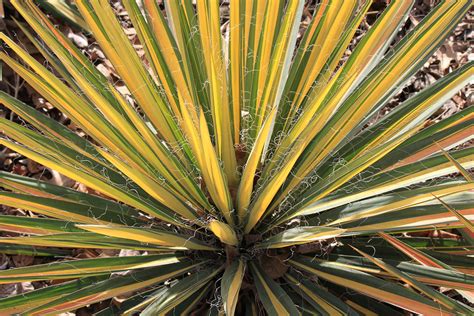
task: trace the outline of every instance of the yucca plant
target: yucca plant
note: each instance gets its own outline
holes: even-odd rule
[[[405,311],[427,315],[472,315],[474,280],[472,273],[473,194],[474,184],[468,169],[474,167],[474,148],[458,146],[472,139],[473,106],[427,127],[426,120],[473,78],[472,62],[458,69],[411,97],[379,120],[373,119],[439,46],[469,9],[471,1],[444,1],[402,38],[393,44],[413,5],[412,1],[392,1],[347,57],[346,51],[372,1],[321,0],[302,38],[298,38],[304,0],[230,0],[230,20],[222,21],[218,0],[165,0],[162,8],[156,1],[122,1],[145,52],[143,59],[134,49],[108,0],[75,1],[84,22],[129,91],[125,96],[44,15],[32,1],[11,1],[40,39],[19,24],[47,61],[47,68],[8,37],[0,35],[5,47],[0,59],[89,136],[82,138],[65,126],[1,91],[0,102],[28,122],[22,125],[0,118],[1,144],[90,188],[90,194],[5,172],[0,172],[1,204],[34,212],[32,217],[0,215],[0,228],[11,235],[0,238],[2,252],[30,254],[44,257],[44,264],[0,271],[0,283],[51,281],[51,285],[24,294],[0,299],[0,314],[53,315],[122,296],[121,305],[105,303],[98,315],[233,314],[305,315],[403,315]],[[116,256],[87,259],[68,259],[73,248],[118,250]],[[456,228],[464,239],[416,237],[416,231],[433,231]],[[118,256],[119,249],[135,250],[134,255]]]

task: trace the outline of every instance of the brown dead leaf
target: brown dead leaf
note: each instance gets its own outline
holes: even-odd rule
[[[34,262],[35,257],[34,256],[22,255],[16,255],[11,257],[13,264],[14,262],[15,267],[23,267],[32,265]]]
[[[81,48],[86,48],[88,45],[88,41],[86,37],[82,34],[78,33],[76,33],[70,28],[68,28],[68,29],[66,32],[67,37],[78,47]]]
[[[49,169],[51,173],[52,177],[49,181],[51,183],[59,186],[72,187],[76,182],[73,180],[67,177],[52,169]]]

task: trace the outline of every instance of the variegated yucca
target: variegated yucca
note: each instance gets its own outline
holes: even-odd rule
[[[403,310],[426,315],[473,315],[468,303],[474,300],[472,249],[474,183],[468,169],[474,167],[474,149],[455,147],[472,139],[473,106],[426,128],[426,120],[473,78],[472,62],[456,70],[410,98],[373,124],[375,116],[435,51],[469,9],[471,1],[443,1],[397,43],[391,46],[414,4],[409,0],[392,1],[347,57],[346,52],[372,1],[321,0],[303,36],[297,40],[304,0],[231,0],[229,22],[223,27],[218,0],[164,0],[164,12],[156,0],[123,1],[146,55],[139,57],[107,0],[76,1],[79,15],[130,92],[125,97],[48,19],[32,1],[10,1],[40,38],[18,23],[47,61],[47,68],[4,34],[0,34],[4,47],[0,59],[90,137],[82,138],[63,125],[1,91],[0,102],[29,123],[22,125],[0,118],[0,128],[5,134],[0,144],[81,183],[101,195],[86,193],[5,172],[0,172],[0,204],[32,211],[35,217],[0,216],[0,229],[19,234],[0,238],[2,252],[32,254],[45,257],[45,264],[0,271],[0,283],[59,280],[44,288],[0,300],[0,314],[53,315],[131,293],[120,305],[112,304],[94,315],[236,314],[305,315],[403,315]],[[138,250],[137,255],[65,260],[72,248],[125,249]],[[465,238],[461,240],[411,237],[406,232],[437,230],[456,227]]]

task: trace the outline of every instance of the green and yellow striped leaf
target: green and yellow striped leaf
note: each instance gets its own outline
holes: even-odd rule
[[[265,274],[258,265],[252,262],[250,264],[250,270],[254,279],[255,284],[259,298],[268,314],[283,315],[299,315],[298,311],[288,295],[280,286],[280,285]]]
[[[221,284],[221,293],[223,300],[224,310],[227,315],[231,316],[235,315],[235,311],[238,300],[238,296],[240,289],[242,285],[242,281],[245,274],[246,264],[244,260],[241,258],[234,261],[231,265],[227,267],[222,277]]]
[[[109,274],[115,272],[141,269],[176,263],[184,261],[184,257],[171,254],[165,254],[161,255],[133,256],[114,258],[115,257],[74,260],[71,260],[59,262],[18,268],[0,271],[0,283],[27,282],[43,280],[67,279],[87,277],[96,275]]]
[[[102,225],[77,225],[75,226],[87,231],[112,237],[126,239],[159,246],[162,247],[171,247],[172,249],[181,250],[191,249],[198,250],[216,250],[217,248],[204,243],[191,236],[185,236],[169,232],[164,230],[144,228],[137,228],[120,226]]]

